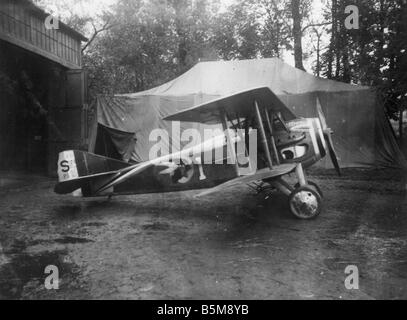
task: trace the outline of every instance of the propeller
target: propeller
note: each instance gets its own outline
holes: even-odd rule
[[[333,131],[328,127],[324,113],[323,113],[321,105],[319,100],[317,97],[317,109],[318,117],[321,123],[323,134],[329,150],[329,154],[332,162],[339,176],[341,176],[341,170],[339,165],[338,158],[336,152],[334,148],[332,137]]]

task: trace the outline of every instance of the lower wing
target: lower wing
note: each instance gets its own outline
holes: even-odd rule
[[[200,197],[204,196],[221,191],[228,187],[238,184],[246,184],[251,182],[263,180],[268,179],[275,179],[280,177],[283,175],[288,174],[294,171],[296,167],[296,164],[284,164],[278,165],[273,167],[273,169],[266,168],[259,170],[253,175],[241,176],[226,182],[217,186],[204,191],[196,195],[195,197]]]

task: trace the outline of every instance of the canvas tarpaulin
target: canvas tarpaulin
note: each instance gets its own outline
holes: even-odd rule
[[[105,127],[134,134],[135,142],[130,151],[132,161],[147,161],[150,149],[157,141],[149,139],[152,130],[158,128],[165,129],[170,135],[166,142],[170,146],[172,133],[180,126],[181,131],[193,127],[203,132],[205,125],[193,123],[176,123],[162,120],[164,117],[201,103],[256,87],[267,86],[298,116],[307,117],[316,116],[316,99],[319,98],[329,126],[334,130],[334,143],[338,153],[342,167],[363,166],[382,166],[405,167],[406,161],[398,147],[390,125],[384,114],[383,107],[374,90],[368,87],[352,85],[331,80],[322,79],[290,66],[279,59],[272,59],[201,62],[179,77],[158,87],[142,92],[109,96],[98,96],[98,122]],[[120,154],[127,154],[129,146],[121,144],[116,145]],[[332,164],[325,159],[319,165],[330,168]]]

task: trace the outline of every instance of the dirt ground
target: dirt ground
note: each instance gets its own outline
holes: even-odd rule
[[[311,178],[321,186],[325,196],[323,213],[314,221],[301,221],[291,217],[288,211],[285,197],[276,193],[268,201],[245,186],[234,187],[219,194],[197,199],[193,197],[198,191],[118,197],[111,199],[86,199],[55,195],[52,190],[55,181],[43,177],[2,173],[0,181],[0,298],[17,299],[286,299],[407,299],[407,198],[404,192],[405,184],[404,174],[398,171],[362,170],[345,170],[344,177],[338,178],[331,172],[324,174],[314,171]],[[44,285],[45,275],[44,270],[47,265],[55,265],[59,268],[60,286],[58,290],[47,290]],[[359,290],[349,290],[344,287],[345,267],[354,264],[359,270]]]

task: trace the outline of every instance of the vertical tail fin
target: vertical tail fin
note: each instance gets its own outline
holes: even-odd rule
[[[78,150],[68,150],[60,153],[58,160],[58,183],[53,190],[57,193],[62,194],[70,193],[78,189],[82,189],[82,194],[85,196],[92,196],[94,191],[102,184],[108,182],[109,178],[115,175],[117,171],[130,165],[128,163],[114,159]]]

